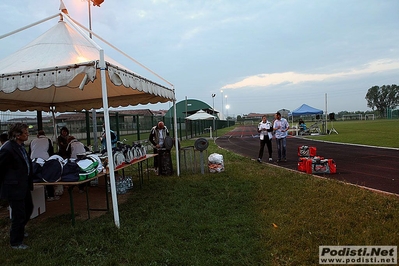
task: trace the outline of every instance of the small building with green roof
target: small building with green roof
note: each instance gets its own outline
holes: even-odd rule
[[[199,100],[191,99],[187,99],[176,103],[176,112],[177,120],[184,120],[186,117],[191,115],[202,109],[203,110],[209,114],[213,115],[213,113],[216,117],[216,120],[220,119],[219,118],[218,114],[219,112],[213,110],[213,108],[206,103]],[[166,113],[164,117],[166,118],[164,119],[170,119],[174,117],[174,109],[173,105]]]

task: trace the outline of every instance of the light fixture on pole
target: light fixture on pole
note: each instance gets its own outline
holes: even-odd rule
[[[226,106],[226,112],[227,118],[226,116],[227,121],[227,125],[229,128],[229,118],[228,111],[230,107],[227,103]]]
[[[99,6],[100,8],[100,4],[101,4],[105,1],[103,0],[90,0],[93,2],[93,6]]]

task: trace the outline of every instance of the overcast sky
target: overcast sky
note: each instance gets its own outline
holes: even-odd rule
[[[365,97],[368,89],[375,85],[399,84],[399,0],[196,0],[105,0],[100,7],[91,7],[93,31],[173,84],[176,91],[177,100],[197,99],[213,105],[212,94],[216,94],[214,101],[215,109],[221,110],[223,105],[229,104],[228,115],[240,115],[252,112],[269,113],[283,108],[292,110],[304,103],[326,111],[326,94],[328,112],[369,110]],[[46,18],[59,12],[59,0],[15,0],[0,2],[0,36],[7,33]],[[32,28],[0,40],[0,60],[37,37],[57,23],[58,19],[53,19]],[[83,0],[63,0],[70,16],[88,28],[88,3]],[[166,85],[146,70],[126,59],[106,45],[99,42],[107,54],[130,69],[143,76]],[[138,107],[153,109],[169,109],[170,103]]]

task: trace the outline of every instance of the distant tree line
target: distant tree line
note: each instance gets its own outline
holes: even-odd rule
[[[380,117],[387,117],[387,111],[394,109],[399,105],[399,86],[395,84],[392,85],[374,86],[369,89],[365,97],[367,101],[367,106],[371,108],[374,112],[375,109],[379,114]]]

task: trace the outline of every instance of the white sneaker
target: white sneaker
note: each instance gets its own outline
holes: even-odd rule
[[[58,200],[61,198],[59,196],[55,196],[53,197],[48,197],[47,200],[49,202]]]
[[[269,162],[272,162],[274,160],[271,158],[269,158]]]
[[[56,185],[55,188],[54,194],[55,196],[59,196],[63,195],[64,190],[63,185]]]
[[[13,249],[17,249],[24,250],[30,248],[28,246],[24,244],[19,244],[21,245],[11,246]]]

